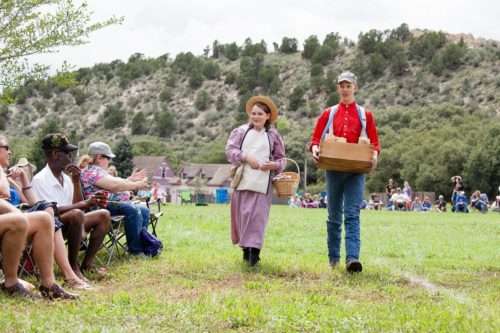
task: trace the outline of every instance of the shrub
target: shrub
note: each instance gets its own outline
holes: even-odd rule
[[[281,45],[279,48],[279,52],[287,54],[296,53],[298,49],[298,42],[296,38],[283,37]]]
[[[124,125],[125,123],[125,113],[120,107],[116,106],[108,106],[104,113],[103,118],[104,116],[103,123],[104,127],[107,129],[112,129],[120,127]]]
[[[140,111],[133,116],[131,124],[131,131],[133,135],[137,135],[146,134],[148,131],[148,125],[147,120],[143,113]]]
[[[297,110],[299,106],[303,105],[303,98],[306,91],[305,87],[301,85],[297,86],[296,86],[292,92],[289,97],[289,109],[292,110]]]
[[[202,111],[207,109],[211,102],[211,100],[210,95],[205,91],[203,90],[199,92],[198,93],[195,100],[195,105],[198,110]]]

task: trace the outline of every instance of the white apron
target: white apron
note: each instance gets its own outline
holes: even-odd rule
[[[270,160],[270,145],[268,136],[265,129],[258,131],[252,129],[247,134],[244,139],[242,146],[242,151],[259,161],[259,165]],[[245,163],[243,169],[242,178],[236,190],[247,190],[256,192],[266,194],[268,189],[270,177],[270,170],[263,171],[259,169],[254,169],[247,163]]]

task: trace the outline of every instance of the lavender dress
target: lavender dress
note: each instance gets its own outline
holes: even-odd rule
[[[272,200],[273,192],[272,183],[270,180],[269,184],[267,194],[262,194],[254,191],[242,190],[241,191],[234,189],[231,199],[231,236],[233,244],[239,244],[240,247],[245,247],[262,248]],[[244,125],[237,128],[232,131],[227,142],[226,151],[227,158],[231,164],[238,166],[246,161],[246,153],[242,152],[240,148],[243,139],[248,128],[248,125]],[[271,150],[271,161],[278,162],[278,169],[271,172],[271,177],[283,171],[286,165],[284,144],[281,136],[276,130],[271,128],[268,132]],[[255,131],[255,129],[250,129],[250,131]]]

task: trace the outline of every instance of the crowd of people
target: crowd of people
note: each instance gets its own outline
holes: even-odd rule
[[[82,157],[77,166],[75,159],[78,147],[68,142],[67,138],[59,133],[50,133],[39,143],[45,153],[47,165],[31,179],[21,165],[10,166],[11,153],[6,137],[0,137],[0,230],[2,265],[5,280],[0,286],[1,290],[8,295],[34,298],[57,299],[79,299],[76,294],[65,289],[69,288],[75,291],[85,291],[93,288],[89,278],[101,278],[108,274],[107,269],[103,267],[98,268],[94,264],[95,257],[110,227],[110,217],[116,215],[124,215],[124,225],[128,252],[139,258],[149,258],[143,251],[140,236],[141,229],[147,229],[150,219],[149,208],[131,201],[130,191],[143,191],[149,188],[146,170],[134,170],[126,180],[112,175],[111,160],[115,156],[108,144],[101,142],[93,142],[88,148],[88,154]],[[31,248],[31,254],[39,272],[40,278],[39,294],[35,292],[33,285],[18,278],[17,274],[25,244]],[[64,282],[62,286],[56,283],[53,264],[54,260],[58,266]],[[78,255],[81,249],[82,239],[86,233],[88,238],[83,261],[79,261]]]

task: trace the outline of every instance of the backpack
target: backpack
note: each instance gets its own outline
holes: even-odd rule
[[[162,242],[157,238],[151,234],[145,229],[141,229],[140,236],[141,243],[144,254],[153,257],[160,255],[162,250],[163,246]]]

